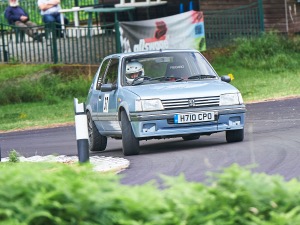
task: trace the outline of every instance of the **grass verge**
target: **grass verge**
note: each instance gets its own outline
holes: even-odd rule
[[[52,105],[47,104],[43,102],[31,103],[24,103],[20,104],[6,105],[1,107],[0,122],[1,125],[0,132],[19,130],[30,128],[37,128],[53,126],[58,126],[62,124],[74,124],[74,112],[73,99],[67,99]]]

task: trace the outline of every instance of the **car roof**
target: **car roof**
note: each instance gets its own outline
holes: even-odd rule
[[[168,50],[163,50],[147,51],[134,52],[126,53],[119,53],[110,55],[107,57],[119,57],[124,58],[122,57],[138,56],[151,54],[158,53],[164,53],[181,52],[198,52],[199,54],[199,51],[194,49],[166,49]]]

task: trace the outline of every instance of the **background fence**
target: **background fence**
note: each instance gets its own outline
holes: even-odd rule
[[[105,26],[94,26],[89,28],[85,26],[81,26],[77,28],[69,24],[64,31],[65,36],[61,38],[55,35],[56,33],[54,25],[48,28],[42,26],[37,32],[47,34],[41,42],[34,41],[26,35],[22,41],[22,32],[15,27],[7,25],[6,23],[0,23],[1,28],[0,39],[0,62],[4,62],[15,61],[25,63],[54,63],[77,64],[99,64],[105,55],[120,52],[119,45],[120,47],[120,38],[115,31],[118,30],[118,24],[108,24]],[[264,30],[263,25],[263,16],[262,7],[257,3],[252,3],[241,7],[229,10],[213,11],[204,11],[205,35],[207,49],[224,46],[230,44],[235,38],[242,37],[251,37],[258,36]],[[36,13],[34,9],[32,9],[35,13],[30,14],[31,18],[40,19],[40,15]],[[79,3],[88,5],[92,0],[86,0]],[[65,4],[64,8],[70,8],[75,5],[68,5],[65,0]],[[29,4],[30,0],[23,3]],[[41,23],[33,19],[36,23],[41,24]],[[81,20],[86,18],[82,15]]]
[[[231,42],[236,38],[243,37],[247,38],[257,36],[264,30],[262,5],[259,5],[257,1],[253,3],[237,8],[218,11],[208,11],[204,12],[205,31],[206,43],[208,48],[216,47],[220,46],[225,45]]]
[[[27,63],[55,63],[78,64],[98,64],[106,55],[118,52],[121,50],[116,49],[118,37],[116,35],[113,28],[109,25],[104,26],[83,27],[78,28],[74,27],[68,27],[63,31],[64,36],[57,35],[57,29],[55,24],[46,28],[35,30],[40,34],[46,34],[41,41],[35,41],[30,37],[26,35],[22,39],[21,37],[22,31],[14,29],[10,29],[10,26],[1,24],[0,62],[10,62],[8,61]]]

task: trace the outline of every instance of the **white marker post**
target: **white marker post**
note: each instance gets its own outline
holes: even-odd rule
[[[79,162],[81,163],[88,162],[89,160],[89,150],[88,137],[88,133],[87,116],[85,111],[85,107],[84,103],[82,103],[78,104],[78,99],[74,97],[75,120],[76,135],[78,154]]]

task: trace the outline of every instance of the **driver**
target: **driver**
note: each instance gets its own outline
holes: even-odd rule
[[[143,79],[144,73],[143,65],[141,63],[137,62],[129,62],[126,66],[126,75],[125,73],[126,82],[131,85],[135,79],[138,83],[139,83],[143,82],[144,78]],[[139,77],[141,78],[138,78]]]

